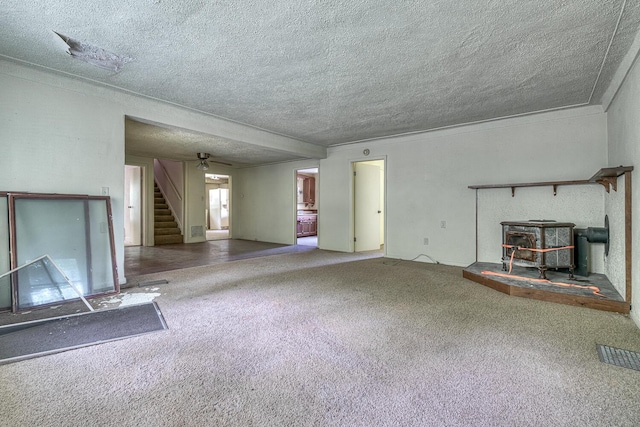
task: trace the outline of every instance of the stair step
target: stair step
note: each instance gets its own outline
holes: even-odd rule
[[[156,228],[154,231],[154,235],[181,235],[180,229],[176,227],[177,228]]]
[[[178,244],[183,243],[183,237],[163,195],[155,182],[154,184],[154,235],[155,245]]]
[[[155,236],[154,241],[155,239],[155,245],[172,244],[174,244],[183,243],[183,239],[181,235],[158,235],[160,236]]]
[[[157,220],[154,224],[154,228],[156,229],[163,228],[177,228],[177,223],[174,221],[167,221],[157,222]]]

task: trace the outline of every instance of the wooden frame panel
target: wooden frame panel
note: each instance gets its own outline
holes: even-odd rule
[[[91,201],[104,201],[104,215],[106,222],[106,229],[100,232],[108,234],[105,238],[109,248],[104,251],[110,258],[110,267],[103,271],[109,275],[104,277],[113,280],[113,286],[103,292],[96,292],[85,295],[88,297],[111,294],[119,292],[119,283],[118,279],[110,197],[103,196],[26,193],[7,193],[9,198],[8,208],[9,212],[9,226],[11,258],[11,269],[19,267],[19,252],[18,243],[20,238],[16,227],[17,214],[16,201],[23,200],[64,200],[84,202],[82,208],[84,215],[84,256],[82,260],[86,269],[84,276],[87,280],[86,288],[93,291],[94,269],[91,235]],[[12,276],[12,308],[14,312],[19,311],[19,286],[17,276]],[[51,304],[59,304],[59,301]]]

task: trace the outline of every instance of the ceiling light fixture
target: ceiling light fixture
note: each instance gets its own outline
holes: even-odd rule
[[[209,165],[207,161],[206,160],[210,157],[210,153],[197,153],[197,156],[200,161],[200,162],[197,166],[198,169],[205,171],[209,169]]]

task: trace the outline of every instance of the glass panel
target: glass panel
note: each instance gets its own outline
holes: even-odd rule
[[[10,270],[10,257],[9,234],[8,209],[8,200],[7,196],[0,196],[0,276]],[[10,280],[9,276],[6,276],[0,279],[0,310],[11,309],[11,293]]]
[[[60,267],[65,274],[86,295],[88,290],[87,261],[87,248],[85,224],[85,200],[35,199],[26,199],[21,198],[15,199],[16,251],[16,266],[21,266],[44,255],[49,255]]]
[[[116,291],[117,284],[113,274],[111,243],[107,206],[108,199],[62,198],[30,198],[22,195],[13,197],[15,225],[15,253],[16,265],[20,266],[45,255],[49,256],[79,291],[86,296]],[[18,275],[18,288],[22,292],[17,303],[18,309],[34,305],[53,303],[55,299],[62,300],[74,297],[74,292],[67,294],[68,289],[60,286],[57,280],[49,280],[44,272],[40,271],[23,277],[22,273]],[[23,294],[31,291],[38,295],[27,296]],[[49,294],[42,289],[50,287]]]
[[[17,294],[18,298],[17,304],[20,309],[24,309],[40,305],[50,304],[66,300],[79,299],[78,295],[65,277],[53,264],[49,259],[46,258],[34,261],[27,265],[23,266],[11,274],[17,276],[18,290]]]
[[[105,293],[114,291],[113,259],[111,250],[108,215],[107,210],[107,200],[103,199],[93,200],[88,200],[89,216],[89,227],[91,263],[90,278],[91,287],[89,294]]]

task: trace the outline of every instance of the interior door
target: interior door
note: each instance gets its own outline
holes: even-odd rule
[[[220,191],[220,224],[222,229],[229,229],[229,190],[222,188],[218,191]]]
[[[124,244],[127,246],[137,246],[141,245],[142,227],[142,168],[138,166],[125,165],[125,198],[126,204],[125,219],[124,223],[125,227]]]
[[[380,167],[375,165],[367,164],[357,161],[354,165],[354,226],[355,236],[354,249],[356,252],[376,250],[380,250],[380,221],[381,215],[380,184]]]
[[[209,218],[210,225],[210,229],[215,230],[221,229],[221,206],[220,189],[209,189],[209,210],[210,220]]]

